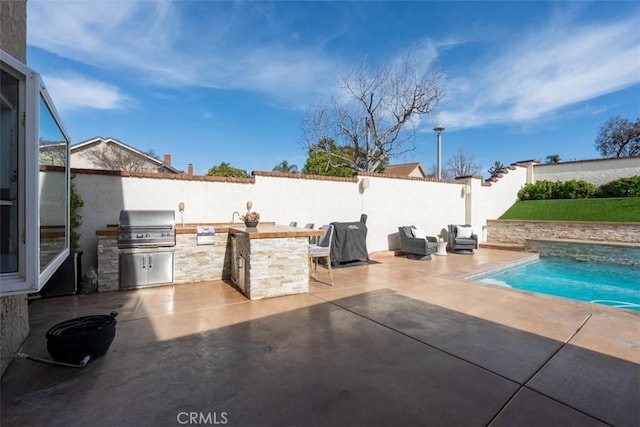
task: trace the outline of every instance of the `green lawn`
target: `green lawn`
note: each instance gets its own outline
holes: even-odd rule
[[[599,221],[622,222],[640,222],[640,196],[631,198],[576,199],[550,200],[518,201],[499,218],[502,219],[576,221]]]

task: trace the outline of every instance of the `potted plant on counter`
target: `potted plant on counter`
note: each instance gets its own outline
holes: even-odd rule
[[[260,215],[258,212],[252,211],[251,212],[247,211],[247,213],[241,216],[240,219],[244,221],[246,227],[255,227],[258,225],[259,221]]]

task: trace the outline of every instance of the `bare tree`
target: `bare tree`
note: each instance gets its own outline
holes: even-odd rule
[[[108,147],[100,147],[100,148],[89,150],[82,153],[82,156],[89,160],[95,167],[107,170],[115,170],[137,172],[158,172],[158,166],[151,164],[147,156],[157,158],[153,150],[151,150],[143,154],[139,154],[135,152],[121,149],[111,149]]]
[[[598,149],[603,157],[616,157],[635,156],[640,155],[640,117],[634,122],[618,116],[609,119],[601,128],[598,136],[595,142],[595,148]]]
[[[59,166],[65,166],[67,162],[67,150],[68,146],[65,142],[41,140],[39,148],[39,161],[40,165]]]
[[[348,167],[356,171],[372,172],[391,157],[398,156],[414,149],[414,136],[419,126],[421,116],[433,114],[444,96],[441,82],[442,76],[433,65],[426,71],[410,57],[399,64],[386,64],[371,73],[366,63],[361,69],[341,76],[342,97],[334,97],[329,106],[322,106],[308,115],[303,122],[304,142],[304,149],[310,152],[319,151],[325,152],[332,167]],[[334,141],[338,147],[349,148],[344,150],[336,150],[322,141]]]
[[[425,171],[426,177],[433,178],[435,178],[437,175],[437,165],[435,164],[433,164]]]
[[[482,168],[473,155],[468,153],[461,147],[456,154],[452,156],[447,160],[445,169],[443,172],[443,178],[452,179],[456,177],[478,175]]]

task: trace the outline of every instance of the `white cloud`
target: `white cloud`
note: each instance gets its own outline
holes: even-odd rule
[[[441,121],[453,128],[467,128],[489,124],[522,123],[552,114],[562,108],[640,83],[640,33],[637,29],[637,18],[610,24],[538,28],[535,33],[524,39],[511,42],[495,59],[467,75],[450,80],[451,104],[440,115]]]
[[[82,109],[89,109],[110,110],[122,108],[130,103],[130,99],[121,93],[119,89],[108,84],[78,76],[50,76],[44,75],[43,79],[48,91],[55,103],[58,110],[63,111],[70,111]]]
[[[332,93],[339,61],[351,61],[355,64],[341,64],[348,67],[362,63],[358,58],[340,60],[328,53],[322,39],[303,46],[299,37],[277,13],[268,14],[269,4],[233,2],[172,2],[167,0],[129,1],[69,1],[29,0],[28,5],[29,44],[85,65],[115,70],[148,83],[166,87],[197,86],[258,92],[293,106],[307,106],[321,97],[325,99]],[[469,41],[498,54],[478,65],[473,57],[445,85],[450,100],[437,119],[450,129],[480,126],[487,124],[522,123],[544,117],[570,105],[640,83],[640,34],[637,30],[637,16],[626,21],[595,25],[579,25],[569,19],[553,20],[520,39],[512,38],[499,45],[494,34],[486,47],[475,36],[461,35],[435,43],[428,38],[408,46],[427,63],[448,51],[454,56],[456,47]],[[102,85],[106,105],[121,105],[125,100],[116,88]]]
[[[317,52],[315,47],[297,48],[260,38],[260,27],[252,27],[244,21],[258,20],[264,14],[253,6],[234,3],[216,3],[221,8],[228,8],[228,13],[214,13],[210,11],[197,19],[199,27],[191,27],[183,16],[185,4],[163,0],[149,1],[111,1],[73,2],[31,0],[28,4],[29,44],[67,58],[87,65],[136,73],[150,83],[171,87],[182,86],[199,86],[223,89],[236,89],[262,92],[281,99],[285,98],[306,97],[320,92],[330,84],[335,74],[334,62]]]

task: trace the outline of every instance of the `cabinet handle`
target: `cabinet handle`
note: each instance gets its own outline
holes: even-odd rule
[[[142,268],[146,268],[146,257],[142,257]]]
[[[152,268],[152,257],[153,256],[149,255],[149,268]]]

